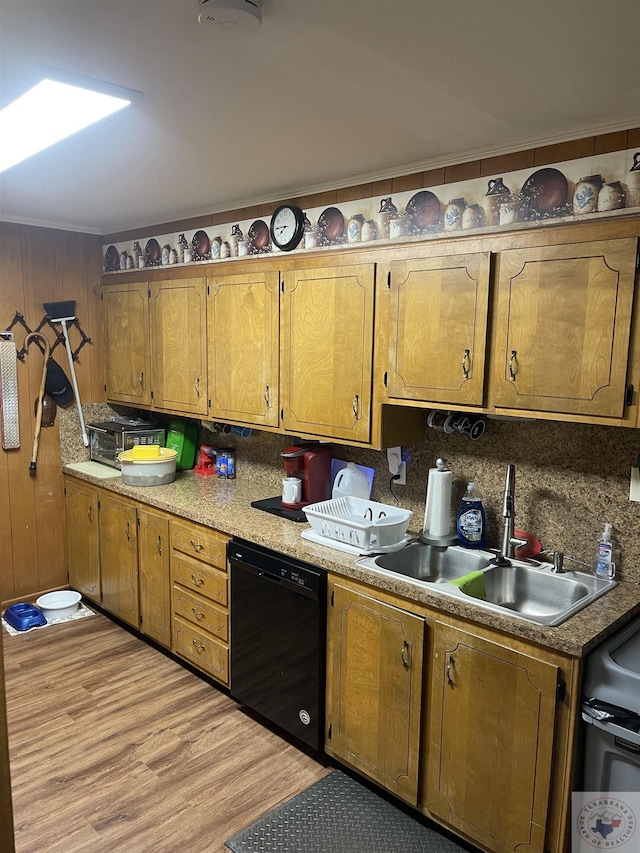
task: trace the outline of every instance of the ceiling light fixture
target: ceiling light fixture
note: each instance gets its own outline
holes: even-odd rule
[[[0,111],[0,173],[29,157],[130,104],[140,93],[100,81],[63,72],[47,69],[37,84]]]

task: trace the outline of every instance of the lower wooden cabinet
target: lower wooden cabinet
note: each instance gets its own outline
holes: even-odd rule
[[[70,585],[88,599],[101,604],[98,514],[98,490],[94,487],[77,479],[65,477],[65,507],[68,569]]]
[[[138,547],[140,590],[140,628],[142,632],[167,648],[171,648],[170,562],[169,520],[167,514],[138,506]]]
[[[398,607],[381,602],[363,594],[347,582],[330,581],[328,593],[328,657],[327,670],[326,751],[414,806],[417,802],[424,627],[425,620]]]
[[[69,584],[87,598],[167,648],[171,646],[170,632],[171,628],[168,515],[148,508],[136,502],[65,475],[65,500]]]
[[[173,631],[172,651],[225,685],[229,686],[229,620],[228,603],[229,593],[226,550],[229,537],[198,524],[182,519],[172,519],[170,524]]]
[[[432,625],[433,637],[431,708],[427,757],[424,770],[424,803],[426,810],[466,836],[494,851],[535,851],[541,853],[546,849],[546,832],[551,781],[558,684],[560,679],[559,667],[452,626],[436,622]]]

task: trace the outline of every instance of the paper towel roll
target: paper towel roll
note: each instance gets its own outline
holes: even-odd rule
[[[434,468],[429,470],[424,531],[434,537],[448,536],[450,532],[451,500],[452,472],[448,470],[441,470]]]

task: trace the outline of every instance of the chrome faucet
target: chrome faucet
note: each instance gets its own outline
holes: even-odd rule
[[[515,514],[515,468],[514,464],[507,464],[502,514],[504,519],[501,549],[492,562],[498,566],[509,566],[514,556],[514,547],[524,546],[528,541],[514,536]]]

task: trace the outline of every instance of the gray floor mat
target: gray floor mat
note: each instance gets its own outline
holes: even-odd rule
[[[334,770],[324,778],[225,842],[225,846],[236,853],[464,853],[468,848],[461,847],[448,838],[431,829],[402,810],[340,771]]]

